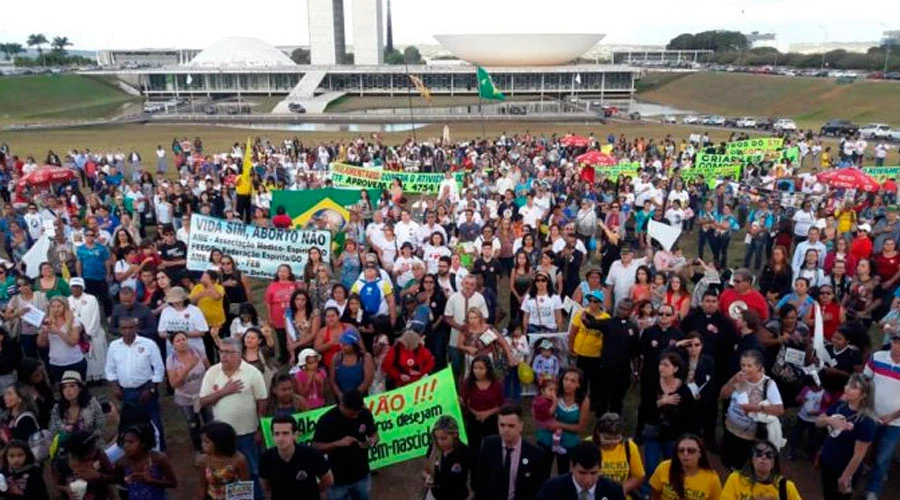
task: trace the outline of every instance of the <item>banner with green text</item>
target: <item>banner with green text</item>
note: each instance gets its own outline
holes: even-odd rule
[[[444,174],[438,173],[412,173],[359,167],[338,163],[332,163],[330,167],[332,183],[336,186],[358,188],[389,189],[394,179],[400,179],[405,193],[427,193],[438,194],[440,184],[444,179]],[[460,186],[465,176],[465,172],[457,172],[452,174]]]
[[[690,182],[702,175],[710,187],[715,187],[718,180],[724,180],[725,177],[729,177],[734,181],[739,181],[741,177],[741,172],[742,166],[738,164],[731,164],[727,165],[709,165],[705,166],[695,165],[690,168],[680,170],[680,175],[685,182]]]
[[[734,165],[744,165],[749,162],[755,162],[763,159],[763,155],[738,153],[726,154],[697,153],[695,164],[692,168],[708,169]]]
[[[449,367],[415,383],[366,398],[365,403],[373,415],[379,437],[378,445],[369,449],[369,462],[372,469],[377,469],[424,456],[431,442],[431,429],[438,418],[443,415],[449,415],[459,423],[460,441],[467,443],[459,401],[452,372]],[[298,423],[299,431],[298,442],[309,444],[313,440],[317,423],[320,417],[335,406],[330,406],[292,415]],[[267,448],[274,446],[271,430],[271,417],[260,418],[262,434]]]
[[[633,177],[637,175],[640,169],[640,162],[630,162],[628,163],[622,163],[612,166],[605,166],[597,167],[595,171],[597,176],[603,176],[608,179],[616,179],[621,175]]]
[[[883,166],[879,167],[865,167],[861,170],[878,182],[882,183],[888,180],[896,180],[900,174],[900,166]]]
[[[783,138],[772,137],[767,138],[757,138],[731,142],[726,145],[726,150],[730,153],[744,153],[756,151],[776,151],[783,148],[784,142]]]

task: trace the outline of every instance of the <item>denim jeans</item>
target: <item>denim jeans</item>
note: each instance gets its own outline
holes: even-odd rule
[[[714,229],[703,230],[705,229],[700,229],[698,233],[698,255],[700,259],[704,259],[704,250],[706,245],[708,244],[712,252],[714,260],[717,260],[719,255],[718,250],[717,237]]]
[[[756,237],[751,239],[750,243],[746,245],[746,251],[743,264],[748,270],[751,266],[751,260],[755,261],[755,267],[758,271],[762,266],[764,251],[767,247],[767,242],[768,236],[764,236],[760,237]]]
[[[372,486],[371,479],[371,475],[368,475],[357,482],[345,485],[333,485],[327,492],[327,500],[369,500],[371,496],[371,490]]]
[[[450,363],[454,376],[458,381],[465,372],[465,355],[463,351],[451,345],[448,350]]]
[[[132,403],[141,406],[145,408],[153,423],[156,427],[159,433],[159,448],[162,452],[166,450],[166,445],[164,429],[162,424],[160,407],[158,393],[155,391],[151,393],[148,401],[144,402],[139,401],[142,393],[148,385],[156,386],[156,384],[149,383],[138,388],[128,389],[123,389],[123,403]]]
[[[867,488],[868,492],[880,493],[889,470],[891,466],[891,460],[894,455],[900,440],[900,426],[880,426],[876,433],[874,466],[871,471]]]
[[[517,367],[510,367],[504,378],[504,395],[507,400],[512,400],[518,403],[521,399],[521,384],[519,380]]]
[[[645,461],[646,480],[642,486],[641,490],[645,495],[649,496],[651,490],[649,480],[652,477],[655,470],[662,461],[672,458],[674,453],[674,441],[660,441],[648,438],[645,441],[644,453],[646,462]]]
[[[202,408],[200,412],[196,413],[192,405],[178,405],[177,407],[183,418],[188,426],[190,438],[196,452],[202,452],[201,444],[200,431],[201,427],[206,423],[212,421],[212,414],[209,408]]]
[[[237,435],[237,450],[243,454],[246,460],[250,474],[250,478],[254,484],[254,499],[261,500],[264,498],[258,474],[259,470],[259,464],[260,458],[259,449],[256,443],[255,433]]]

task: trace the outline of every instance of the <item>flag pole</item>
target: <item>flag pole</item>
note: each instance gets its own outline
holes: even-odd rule
[[[478,76],[478,66],[476,66],[476,87],[478,92],[479,102],[479,111],[481,119],[482,136],[485,141],[487,139],[485,129],[485,121],[483,109],[483,99],[481,93],[481,83]]]
[[[413,141],[417,143],[415,122],[412,104],[411,91],[410,87],[412,83],[409,72],[408,63],[404,56],[404,63],[407,79],[407,90],[408,104],[412,129]]]

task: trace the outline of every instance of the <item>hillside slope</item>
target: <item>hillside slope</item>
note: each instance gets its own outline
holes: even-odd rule
[[[44,75],[0,78],[0,120],[7,122],[26,122],[48,120],[75,120],[100,118],[112,115],[119,111],[123,105],[140,99],[125,93],[110,82],[99,77],[68,74],[64,75]]]
[[[858,123],[873,122],[884,122],[894,125],[900,124],[900,83],[883,81],[860,81],[850,84],[838,84],[833,79],[789,77],[711,72],[699,72],[662,83],[640,94],[640,99],[667,105],[675,108],[731,116],[765,116],[794,118],[802,126],[819,126],[823,121],[833,118],[849,119]]]

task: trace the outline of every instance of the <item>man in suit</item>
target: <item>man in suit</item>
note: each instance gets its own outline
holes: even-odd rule
[[[549,476],[550,463],[547,459],[546,453],[539,447],[522,439],[523,421],[523,413],[520,407],[512,405],[505,405],[499,410],[498,417],[499,436],[492,436],[484,439],[475,472],[474,484],[475,500],[534,500],[535,494]]]
[[[536,500],[624,500],[625,498],[622,486],[600,476],[601,470],[601,455],[598,447],[590,443],[581,443],[570,451],[572,468],[570,473],[555,478],[546,482],[537,494]]]

